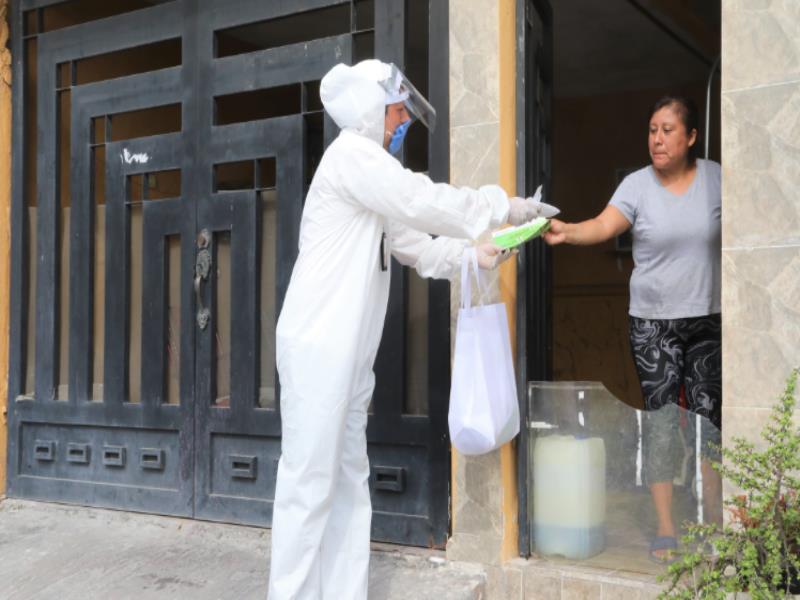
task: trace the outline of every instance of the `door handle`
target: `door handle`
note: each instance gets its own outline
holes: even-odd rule
[[[209,275],[212,263],[212,256],[208,247],[211,238],[211,234],[207,229],[203,229],[198,236],[197,241],[197,246],[198,250],[195,265],[194,290],[196,295],[197,309],[196,321],[201,330],[205,330],[211,317],[211,313],[208,307],[203,306],[201,289],[203,281],[207,280]]]

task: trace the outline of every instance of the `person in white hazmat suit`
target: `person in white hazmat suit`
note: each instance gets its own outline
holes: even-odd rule
[[[517,225],[538,216],[546,206],[531,199],[509,198],[499,186],[488,185],[477,190],[433,183],[427,176],[406,170],[387,150],[397,150],[411,121],[409,113],[432,129],[436,113],[394,66],[370,59],[354,66],[336,65],[321,80],[320,93],[323,106],[342,131],[326,150],[311,183],[301,220],[299,252],[276,329],[277,366],[281,388],[282,446],[274,505],[269,600],[354,600],[367,598],[371,510],[366,435],[367,411],[375,383],[373,367],[384,324],[390,285],[389,252],[403,265],[414,267],[422,277],[449,278],[458,270],[463,252],[478,235],[507,221]],[[505,257],[494,244],[480,244],[477,248],[480,267],[491,268]]]

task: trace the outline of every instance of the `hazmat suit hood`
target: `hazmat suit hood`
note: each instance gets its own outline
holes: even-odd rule
[[[320,98],[325,109],[339,127],[344,130],[351,130],[374,141],[383,148],[385,115],[385,108],[388,94],[379,82],[386,80],[391,74],[391,66],[376,59],[369,59],[351,66],[340,63],[333,67],[322,79],[320,85]]]

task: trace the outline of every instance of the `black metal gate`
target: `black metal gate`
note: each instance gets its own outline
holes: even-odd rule
[[[410,138],[407,159],[439,180],[447,179],[447,5],[437,1],[404,4],[393,0],[134,0],[112,3],[89,0],[22,0],[13,3],[14,109],[12,328],[11,333],[9,495],[269,526],[280,442],[279,388],[274,365],[274,326],[295,260],[303,198],[318,158],[337,132],[318,102],[318,81],[333,64],[377,56],[414,70],[442,116],[436,136]],[[389,313],[377,371],[378,384],[368,427],[373,478],[373,538],[417,545],[443,545],[448,528],[449,444],[446,435],[446,401],[449,376],[449,301],[446,283],[421,283],[395,263]]]

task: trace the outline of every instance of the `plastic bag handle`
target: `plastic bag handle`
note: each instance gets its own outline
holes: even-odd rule
[[[463,308],[471,308],[472,290],[469,269],[470,262],[472,264],[478,289],[480,294],[483,295],[485,291],[482,280],[477,258],[477,253],[475,247],[466,248],[462,255],[461,276],[461,301],[460,306]]]

